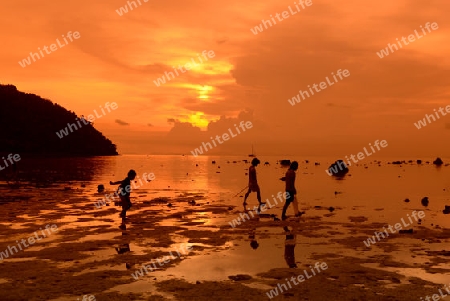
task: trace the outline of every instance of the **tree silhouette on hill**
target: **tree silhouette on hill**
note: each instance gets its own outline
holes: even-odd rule
[[[116,145],[114,144],[101,133],[93,127],[91,123],[85,125],[61,139],[55,134],[66,127],[68,123],[74,123],[78,116],[73,112],[67,110],[59,105],[35,95],[21,92],[13,85],[0,85],[0,152],[28,153],[33,154],[45,154],[67,156],[104,156],[117,155]]]

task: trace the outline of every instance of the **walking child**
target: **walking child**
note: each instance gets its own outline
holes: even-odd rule
[[[116,185],[120,184],[118,188],[118,192],[120,199],[122,208],[122,212],[120,213],[120,217],[122,217],[122,221],[123,225],[125,222],[127,209],[128,210],[131,208],[132,204],[130,198],[131,185],[131,181],[135,179],[137,173],[133,170],[129,170],[127,177],[123,180],[114,182],[110,181],[110,185]]]
[[[260,206],[266,204],[262,202],[261,201],[260,189],[257,182],[256,167],[261,162],[256,158],[254,158],[251,163],[252,165],[249,169],[249,179],[248,190],[246,194],[245,195],[243,205],[246,206],[246,201],[248,197],[251,192],[256,192],[257,194],[257,198]]]
[[[296,171],[298,168],[298,163],[297,161],[293,161],[290,166],[287,172],[286,173],[285,177],[284,177],[280,179],[286,182],[286,189],[285,189],[287,194],[285,204],[283,208],[282,215],[282,220],[286,220],[286,212],[288,207],[291,202],[294,202],[294,208],[295,216],[299,216],[301,215],[298,210],[298,203],[296,199],[296,190],[295,185]]]

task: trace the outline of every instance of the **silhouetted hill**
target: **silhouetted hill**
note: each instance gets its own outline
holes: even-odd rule
[[[18,91],[16,87],[12,85],[0,85],[0,152],[28,153],[37,154],[50,154],[68,156],[100,156],[117,155],[116,146],[98,131],[89,123],[74,131],[61,139],[55,134],[68,126],[67,123],[74,123],[78,116],[73,112],[69,111],[62,107],[38,96],[33,94],[29,94]]]

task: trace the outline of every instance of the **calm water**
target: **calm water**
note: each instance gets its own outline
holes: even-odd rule
[[[353,215],[367,215],[378,216],[394,222],[413,210],[424,209],[419,202],[425,196],[429,196],[430,204],[427,209],[433,218],[438,219],[441,226],[450,226],[450,222],[442,212],[445,204],[450,205],[450,167],[437,168],[431,164],[418,165],[414,164],[398,165],[386,164],[396,159],[382,161],[380,166],[374,161],[363,161],[363,165],[350,167],[350,174],[342,180],[337,180],[325,174],[325,169],[333,160],[324,158],[294,158],[287,159],[300,161],[300,167],[297,173],[297,189],[299,193],[299,200],[304,209],[313,206],[330,206],[350,210],[359,209]],[[63,159],[24,159],[19,166],[20,177],[35,181],[57,182],[62,181],[78,182],[95,187],[99,184],[103,184],[109,189],[113,189],[109,185],[110,180],[116,181],[124,178],[129,169],[135,169],[140,178],[145,173],[153,173],[156,179],[149,183],[135,183],[140,187],[134,190],[134,196],[144,191],[155,195],[168,197],[188,191],[205,193],[211,201],[237,205],[242,204],[242,197],[233,197],[247,185],[247,170],[250,165],[242,161],[247,157],[217,156],[194,157],[190,156],[150,156],[127,155],[114,157]],[[258,178],[264,200],[284,190],[284,183],[278,179],[283,176],[287,168],[276,164],[277,160],[287,158],[273,157],[260,157],[262,164],[257,168]],[[256,204],[256,195],[252,194],[249,199],[250,206]],[[409,198],[412,202],[404,203],[404,198]],[[313,162],[321,162],[317,167]],[[381,208],[386,209],[382,211],[374,210]],[[305,159],[310,160],[307,165]],[[266,161],[271,165],[264,165]],[[213,159],[217,164],[212,164]]]

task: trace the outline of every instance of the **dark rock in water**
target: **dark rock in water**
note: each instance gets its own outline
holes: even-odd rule
[[[329,211],[332,212],[336,209],[333,207],[329,207]]]
[[[328,173],[330,176],[341,177],[345,176],[349,171],[348,167],[347,166],[343,160],[337,160],[335,163],[331,164],[329,168],[328,169]]]
[[[443,163],[442,159],[438,157],[437,159],[433,161],[433,164],[437,166],[439,166],[443,164]]]
[[[280,165],[285,166],[289,166],[291,163],[291,161],[286,159],[278,161],[280,162]]]
[[[417,162],[416,160],[417,164],[420,164],[418,165],[422,164],[422,160],[417,160]]]
[[[428,197],[424,197],[421,201],[421,204],[426,207],[427,205],[428,207],[429,202]]]
[[[309,160],[305,160],[305,163],[308,164],[309,162]]]
[[[270,165],[270,163],[266,161],[264,164],[265,165]]]
[[[406,202],[407,202],[407,203],[411,201],[407,198],[403,201]]]
[[[213,159],[212,164],[216,164],[216,160],[215,162]]]
[[[238,274],[239,275],[232,276],[228,276],[229,279],[236,281],[241,281],[248,280],[252,279],[252,277],[248,275]]]
[[[450,206],[445,205],[445,209],[443,211],[444,214],[450,214]]]
[[[126,264],[126,268],[129,269],[132,267],[131,264],[127,263]]]
[[[100,193],[104,191],[105,189],[104,185],[100,184],[99,186],[98,184],[98,192]]]
[[[413,229],[408,229],[406,230],[399,230],[399,233],[402,234],[412,234],[413,233]]]
[[[130,252],[130,249],[129,244],[122,244],[124,245],[120,245],[120,246],[115,248],[116,252],[119,254],[124,254],[122,253]]]
[[[319,166],[321,164],[319,162],[315,162],[315,166]]]
[[[403,164],[402,163],[402,161],[393,161],[392,164],[397,165]]]

